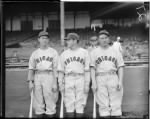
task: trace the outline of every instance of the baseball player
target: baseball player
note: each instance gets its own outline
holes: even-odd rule
[[[33,103],[33,107],[35,111],[36,116],[39,117],[44,117],[42,116],[50,117],[54,117],[56,112],[56,104],[58,96],[57,85],[57,71],[56,73],[57,68],[58,58],[58,54],[56,50],[50,47],[49,48],[48,42],[49,44],[49,36],[48,32],[44,31],[41,31],[38,36],[38,40],[40,44],[40,47],[31,54],[31,56],[29,60],[29,68],[28,79],[30,92],[32,89],[34,94]]]
[[[87,48],[89,52],[90,52],[97,47],[97,36],[92,36],[89,41],[89,47]]]
[[[119,37],[117,37],[117,40],[113,43],[113,47],[117,50],[123,55],[123,50],[121,44],[123,41],[124,40]]]
[[[63,94],[64,92],[64,101],[66,109],[66,116],[69,117],[83,117],[85,104],[85,97],[87,94],[89,90],[90,75],[90,71],[89,67],[90,63],[90,58],[87,50],[84,49],[79,47],[78,42],[79,44],[79,35],[75,33],[70,33],[66,36],[68,37],[65,39],[67,43],[68,49],[66,50],[61,54],[58,66],[59,75],[58,79],[60,90]],[[74,113],[76,110],[76,115],[74,115]]]
[[[100,45],[100,46],[93,50],[90,55],[91,57],[91,67],[92,87],[94,94],[95,92],[96,100],[97,104],[98,102],[99,108],[99,114],[101,117],[116,116],[121,116],[122,114],[121,108],[123,93],[123,72],[124,62],[122,56],[120,52],[114,49],[115,48],[109,45],[110,40],[109,37],[110,35],[108,31],[104,30],[103,30],[99,32],[98,41]]]

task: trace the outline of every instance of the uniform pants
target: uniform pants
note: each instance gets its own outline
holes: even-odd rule
[[[86,95],[85,93],[84,102],[85,107],[86,106],[88,97],[89,91]],[[90,80],[88,87],[89,85],[89,90],[90,92],[91,82]]]
[[[57,93],[53,93],[52,91],[52,87],[54,78],[53,77],[52,72],[42,72],[40,73],[36,73],[35,75],[34,86],[35,84],[34,88],[34,92],[33,107],[35,111],[35,114],[45,114],[43,113],[51,115],[56,113],[56,104],[58,97],[58,91]]]
[[[87,102],[88,94],[85,94],[84,100],[84,104],[86,107]]]
[[[123,93],[123,87],[119,92],[117,89],[118,80],[118,76],[115,74],[110,75],[98,76],[97,75],[96,79],[98,87],[98,90],[96,94],[96,101],[99,105],[99,112],[100,116],[121,116],[122,114],[121,108]]]
[[[84,113],[85,101],[85,96],[86,96],[84,92],[84,74],[83,76],[81,75],[74,76],[70,75],[66,76],[65,77],[65,91],[64,100],[67,114],[68,113],[70,113],[75,111],[76,109],[76,113]]]

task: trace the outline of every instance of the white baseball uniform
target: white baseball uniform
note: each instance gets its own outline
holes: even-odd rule
[[[113,43],[113,47],[117,50],[122,54],[123,54],[123,50],[121,45],[120,42],[116,41]]]
[[[56,81],[54,81],[53,69],[56,68],[57,70],[58,58],[58,54],[56,50],[52,48],[48,47],[48,49],[43,50],[39,48],[40,49],[35,50],[32,54],[29,61],[29,69],[32,70],[36,69],[34,77],[34,91],[33,108],[35,109],[35,113],[37,114],[41,114],[45,113],[51,115],[56,113],[56,104],[58,97],[58,93],[52,91],[52,87]],[[48,71],[39,71],[41,70],[50,70]],[[45,110],[46,108],[46,112]]]
[[[118,81],[117,71],[119,67],[124,66],[124,62],[121,53],[114,49],[115,48],[111,46],[107,49],[103,49],[100,47],[98,47],[92,51],[90,55],[91,57],[91,67],[92,65],[95,69],[96,77],[96,81],[98,89],[96,93],[96,101],[99,105],[99,112],[100,116],[118,116],[122,115],[121,107],[123,94],[123,89],[119,91],[117,91],[117,87]]]
[[[68,49],[66,50],[61,54],[58,66],[58,71],[60,71],[64,73],[65,75],[64,79],[65,87],[64,101],[66,109],[67,112],[70,113],[75,111],[76,109],[76,113],[84,113],[85,101],[85,96],[86,96],[84,92],[84,86],[89,84],[89,82],[90,78],[85,79],[84,74],[85,72],[89,72],[90,58],[87,50],[86,50],[82,48],[79,48],[75,50]],[[60,84],[60,81],[59,82]]]

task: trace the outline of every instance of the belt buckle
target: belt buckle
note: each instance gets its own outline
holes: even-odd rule
[[[112,75],[112,72],[108,72],[108,75]]]
[[[74,76],[78,75],[76,73],[72,73],[73,77]]]
[[[72,72],[71,72],[66,75],[70,76],[75,76],[76,74]]]
[[[112,75],[116,73],[113,71],[109,73],[111,74],[109,75]]]
[[[70,75],[75,76],[75,73],[74,72],[70,72]]]
[[[102,76],[107,75],[107,72],[101,72],[100,75]]]

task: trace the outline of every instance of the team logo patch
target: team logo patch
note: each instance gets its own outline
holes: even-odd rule
[[[78,62],[84,65],[85,63],[84,64],[84,59],[79,57],[77,57],[73,56],[75,57],[70,57],[66,59],[64,63],[66,64],[64,65],[67,65],[72,62]]]
[[[114,63],[115,65],[117,63],[117,59],[115,57],[107,56],[100,56],[102,57],[98,57],[96,61],[96,64],[99,64],[104,61],[110,61]]]
[[[36,59],[36,63],[39,63],[43,61],[47,61],[52,62],[53,60],[53,58],[51,57],[41,56],[43,57],[40,57]]]

